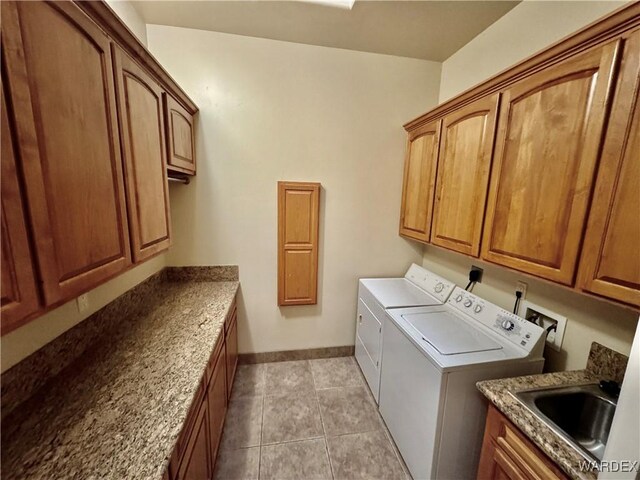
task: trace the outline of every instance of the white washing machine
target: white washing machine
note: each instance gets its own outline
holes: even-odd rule
[[[442,305],[449,297],[456,285],[413,263],[403,278],[386,278],[360,279],[358,292],[357,323],[355,346],[355,356],[377,403],[379,396],[380,370],[382,359],[382,346],[384,311],[388,309],[423,306]]]
[[[384,361],[382,366],[379,403],[380,411],[414,480],[431,479],[475,479],[486,416],[486,402],[476,387],[476,381],[540,373],[543,367],[544,329],[456,286],[445,305],[438,306],[388,310],[385,318],[383,343]]]

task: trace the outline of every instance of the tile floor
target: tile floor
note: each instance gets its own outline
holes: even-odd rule
[[[238,366],[214,476],[215,479],[294,479],[298,480],[343,479],[347,480],[364,479],[410,479],[384,424],[369,390],[353,357],[336,358]]]

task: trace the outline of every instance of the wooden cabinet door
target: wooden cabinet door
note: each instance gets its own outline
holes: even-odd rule
[[[0,313],[2,334],[7,333],[22,324],[24,319],[39,310],[39,301],[36,280],[22,199],[22,193],[17,171],[15,131],[11,122],[13,117],[8,112],[8,98],[5,91],[6,82],[2,81],[1,118],[1,130],[0,134],[1,148],[1,170],[0,174],[1,188],[1,284],[1,308]]]
[[[524,79],[510,87],[503,93],[482,249],[482,259],[568,285],[573,283],[586,217],[610,94],[614,67],[619,53],[619,42],[612,42],[576,56]]]
[[[640,31],[636,30],[625,40],[624,53],[605,139],[581,259],[578,282],[578,286],[587,291],[613,299],[640,306],[640,91]]]
[[[137,263],[169,248],[171,235],[165,153],[162,89],[143,69],[118,47],[114,47],[114,55],[119,116],[122,135],[129,219],[133,257]]]
[[[499,95],[496,94],[476,101],[446,116],[442,123],[435,198],[433,226],[431,236],[431,243],[462,253],[475,256],[479,256],[481,235],[487,195]]]
[[[131,262],[110,48],[108,37],[71,2],[2,2],[2,30],[3,52],[16,129],[16,142],[22,168],[34,243],[46,304],[53,304],[78,295],[127,268]]]
[[[508,479],[515,480],[567,480],[565,474],[541,451],[527,438],[501,413],[491,404],[488,410],[482,447],[476,480]]]
[[[165,107],[167,138],[168,152],[168,159],[167,161],[169,169],[188,174],[195,174],[196,170],[194,117],[184,108],[169,94],[165,94]]]
[[[208,414],[208,406],[206,396],[204,400],[200,405],[194,426],[190,433],[189,440],[178,470],[177,480],[204,480],[212,478],[210,454]]]
[[[220,441],[225,418],[227,403],[227,391],[226,384],[227,380],[226,373],[226,363],[225,348],[223,347],[215,361],[215,365],[209,383],[207,398],[209,414],[209,431],[211,459],[211,467],[215,466],[215,462]]]
[[[278,182],[278,302],[279,306],[294,305],[308,305],[317,303],[317,292],[319,220],[320,183],[288,182]]]
[[[226,368],[228,397],[230,398],[238,360],[238,348],[237,325],[237,319],[234,314],[233,320],[226,337],[226,356],[227,364]]]
[[[438,159],[438,150],[441,122],[439,120],[425,125],[409,133],[404,170],[400,225],[399,234],[423,242],[428,242],[430,236],[433,207],[433,197]]]

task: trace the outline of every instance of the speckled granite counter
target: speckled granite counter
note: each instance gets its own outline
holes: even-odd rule
[[[597,478],[597,472],[581,472],[578,463],[585,460],[577,451],[534,415],[514,397],[513,393],[520,391],[553,386],[563,386],[598,383],[601,379],[612,379],[622,382],[628,358],[594,342],[587,363],[587,369],[583,370],[559,372],[477,382],[477,387],[492,403],[571,478],[593,480]]]
[[[155,295],[154,302],[120,320],[110,332],[19,406],[2,423],[2,475],[4,479],[23,478],[142,478],[159,479],[163,473],[233,299],[240,284],[236,281],[205,281],[201,278],[191,278],[182,272],[175,279],[163,272],[164,276],[153,284]]]

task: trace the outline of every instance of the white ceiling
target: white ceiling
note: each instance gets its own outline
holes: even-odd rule
[[[146,23],[177,26],[323,46],[417,58],[435,61],[443,61],[520,2],[518,1],[451,1],[357,1],[351,10],[297,1],[173,1],[142,0],[132,2]]]

